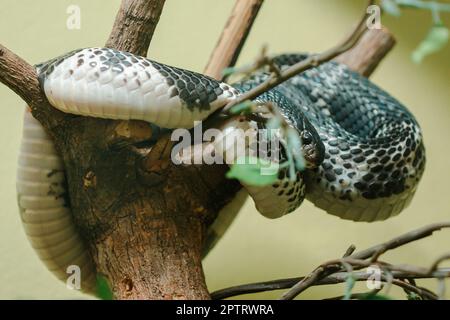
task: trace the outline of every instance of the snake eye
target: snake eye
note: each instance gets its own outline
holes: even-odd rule
[[[313,138],[310,132],[306,131],[304,131],[302,137],[302,141],[304,145],[307,145],[312,143]]]

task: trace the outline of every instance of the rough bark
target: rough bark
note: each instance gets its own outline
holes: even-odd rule
[[[64,131],[65,138],[62,151],[67,168],[71,202],[76,221],[89,245],[98,270],[109,279],[116,299],[209,299],[201,265],[201,253],[204,231],[222,205],[228,200],[235,183],[227,180],[221,185],[216,185],[227,168],[219,167],[207,167],[198,172],[196,167],[182,167],[173,165],[169,158],[170,144],[160,143],[150,151],[150,162],[145,156],[149,150],[137,148],[121,139],[117,127],[121,133],[126,122],[112,122],[107,120],[75,118],[69,122]]]
[[[106,45],[108,47],[120,50],[131,52],[141,56],[146,56],[152,38],[162,12],[165,0],[149,0],[145,1],[123,0],[113,26],[112,31]]]
[[[41,122],[45,123],[46,127],[50,128],[59,125],[65,114],[54,109],[48,102],[44,94],[40,88],[35,69],[24,60],[5,47],[0,44],[0,81],[7,86],[22,98],[31,108],[37,117],[41,118]],[[46,116],[52,114],[52,116]]]
[[[394,46],[396,41],[392,34],[384,26],[380,29],[368,30],[362,37],[359,42],[358,46],[351,49],[337,57],[335,60],[345,64],[356,71],[367,77],[369,77],[378,65]]]

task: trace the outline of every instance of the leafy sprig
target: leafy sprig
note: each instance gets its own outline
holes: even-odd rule
[[[412,53],[411,57],[414,63],[421,63],[424,59],[424,58],[441,50],[445,47],[449,40],[449,29],[443,24],[440,16],[442,12],[450,13],[450,4],[443,3],[435,1],[411,0],[382,0],[381,3],[383,10],[387,13],[393,16],[400,17],[402,8],[411,8],[423,10],[427,10],[431,12],[433,24],[432,24],[428,33],[423,40]]]
[[[250,157],[243,157],[236,159],[236,162],[231,166],[230,170],[227,174],[227,178],[235,178],[249,185],[257,186],[261,186],[273,184],[277,179],[279,170],[288,169],[289,177],[293,182],[296,178],[296,170],[301,171],[305,169],[305,163],[302,151],[302,143],[298,131],[289,125],[286,120],[279,111],[277,106],[269,102],[261,104],[249,101],[245,101],[229,109],[229,113],[233,115],[245,115],[249,116],[249,120],[257,120],[265,123],[267,138],[272,144],[274,140],[273,132],[279,132],[282,138],[278,140],[282,146],[286,156],[286,160],[281,163],[275,163],[265,159]],[[261,110],[261,107],[266,108],[271,116],[269,118],[257,116]],[[268,171],[264,169],[275,165],[275,170]]]

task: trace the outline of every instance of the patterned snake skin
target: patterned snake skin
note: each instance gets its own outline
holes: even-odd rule
[[[264,94],[260,99],[275,101],[289,121],[296,127],[299,119],[306,117],[314,129],[308,129],[312,137],[317,133],[325,149],[324,160],[319,167],[305,171],[306,197],[318,207],[342,218],[360,221],[368,221],[383,220],[399,213],[408,205],[414,194],[425,167],[425,152],[420,127],[410,112],[395,99],[365,78],[350,70],[344,65],[333,62],[329,62],[299,75]],[[303,60],[306,56],[301,54],[280,55],[273,60],[279,67],[284,68]],[[245,91],[264,81],[269,75],[262,73],[247,79],[238,86]],[[284,97],[282,102],[276,95]],[[301,117],[297,116],[300,108]]]
[[[243,185],[260,212],[270,218],[279,217],[296,209],[305,197],[329,213],[348,219],[363,221],[382,220],[399,213],[411,201],[424,169],[425,155],[420,129],[415,119],[400,103],[366,79],[340,64],[331,62],[305,72],[258,97],[257,101],[270,101],[277,104],[286,120],[297,130],[302,140],[302,149],[307,165],[305,172],[296,172],[296,178],[291,180],[287,171],[281,170],[276,184],[260,187]],[[250,89],[267,78],[268,74],[262,72],[231,86],[200,74],[169,66],[127,53],[105,48],[88,48],[74,51],[36,66],[41,86],[51,104],[62,111],[80,115],[114,119],[139,119],[163,128],[192,128],[195,121],[202,120],[235,99],[242,92]],[[24,227],[32,245],[50,270],[63,280],[67,278],[66,270],[69,265],[78,265],[82,271],[82,289],[88,292],[93,288],[94,268],[88,252],[72,221],[72,215],[64,200],[65,188],[64,167],[48,135],[30,113],[26,112],[17,181],[18,200]],[[239,205],[232,204],[223,209],[215,223],[209,228],[208,251],[230,224],[239,209]],[[261,123],[231,119],[220,125],[225,137],[234,133],[239,128],[257,132]],[[275,57],[275,61],[282,69],[303,59],[305,55],[295,54]],[[235,154],[229,159],[231,145],[225,144],[219,152],[231,165],[239,155]],[[240,204],[246,198],[239,195]]]

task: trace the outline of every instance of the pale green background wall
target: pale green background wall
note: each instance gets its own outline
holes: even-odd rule
[[[450,47],[418,66],[411,63],[408,55],[426,32],[431,20],[427,13],[408,11],[399,20],[384,16],[383,21],[397,36],[399,43],[373,76],[373,80],[407,105],[417,117],[424,130],[428,160],[426,172],[412,205],[399,216],[385,222],[370,224],[349,222],[330,216],[306,203],[294,213],[277,221],[266,220],[255,211],[253,204],[249,201],[236,221],[221,242],[204,262],[208,285],[212,290],[236,284],[305,274],[321,262],[341,255],[351,243],[362,248],[431,222],[450,220],[449,204],[450,176],[449,166],[450,108]],[[34,64],[75,48],[102,45],[107,37],[120,0],[0,0],[0,42]],[[15,200],[15,172],[21,128],[21,116],[24,103],[6,87],[0,85],[0,204],[0,298],[82,298],[81,294],[69,291],[50,274],[39,261],[27,242],[21,227]],[[272,53],[291,51],[318,51],[335,44],[359,16],[362,1],[322,0],[267,0],[241,56],[240,63],[248,62],[256,55],[263,44],[268,43]],[[197,71],[202,70],[233,4],[234,0],[168,0],[148,55],[153,59]],[[450,250],[450,230],[385,256],[393,261],[400,263],[413,263],[426,266],[437,256]],[[66,29],[66,9],[70,3],[81,6],[82,30],[70,31]],[[339,295],[343,287],[313,288],[304,294],[305,298]],[[265,298],[277,298],[280,292],[257,296]],[[450,19],[446,18],[446,24],[450,26]]]

